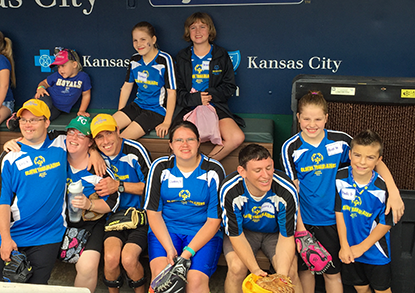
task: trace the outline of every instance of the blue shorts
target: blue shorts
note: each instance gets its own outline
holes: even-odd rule
[[[190,270],[196,270],[201,272],[205,274],[210,278],[215,271],[216,270],[219,257],[222,252],[223,239],[218,236],[214,236],[211,240],[204,245],[191,259],[192,263],[191,264]],[[166,257],[167,255],[165,250],[152,231],[148,235],[148,250],[150,263],[154,259],[158,257]],[[170,233],[171,238],[174,246],[179,255],[180,255],[184,247],[188,245],[194,237],[193,235],[184,235],[180,234]]]
[[[1,104],[6,107],[10,110],[11,114],[12,113],[14,112],[14,108],[15,102],[14,100],[9,100],[11,101],[5,101]]]

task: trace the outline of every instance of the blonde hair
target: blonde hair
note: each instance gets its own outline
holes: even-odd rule
[[[4,36],[4,35],[0,30],[0,54],[4,55],[9,61],[11,65],[11,71],[10,73],[11,85],[16,88],[15,66],[14,59],[13,60],[12,42],[9,38]]]
[[[199,21],[205,24],[209,27],[209,41],[211,44],[216,37],[216,30],[212,19],[207,13],[201,12],[197,12],[195,13],[194,13],[186,19],[184,26],[185,31],[183,37],[185,41],[189,42],[191,41],[190,36],[190,26],[194,23],[198,21]]]

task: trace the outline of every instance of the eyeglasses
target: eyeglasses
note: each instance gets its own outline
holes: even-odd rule
[[[24,118],[20,118],[19,121],[20,124],[25,125],[27,123],[32,124],[30,125],[34,125],[38,124],[39,121],[46,121],[46,118],[34,118],[28,119],[28,120]]]
[[[190,138],[182,139],[184,138],[180,138],[176,139],[173,139],[174,144],[175,143],[178,143],[183,144],[184,142],[189,143],[197,142],[197,139],[195,138]]]
[[[87,136],[83,134],[83,133],[75,131],[76,130],[70,129],[67,132],[67,136],[73,136],[77,135],[77,137],[81,139],[85,139],[86,137]]]

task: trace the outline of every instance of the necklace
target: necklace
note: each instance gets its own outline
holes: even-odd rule
[[[372,182],[375,176],[375,173],[372,169],[372,175],[370,181],[364,186],[360,192],[359,192],[357,183],[356,182],[354,179],[353,172],[354,171],[350,170],[352,181],[353,179],[353,186],[358,194],[361,195],[364,191],[368,189],[368,187]]]

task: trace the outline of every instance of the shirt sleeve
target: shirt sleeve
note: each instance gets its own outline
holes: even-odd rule
[[[154,211],[162,211],[161,192],[161,176],[164,169],[163,165],[161,160],[156,160],[152,165],[150,169],[147,181],[145,192],[145,198],[144,209]]]

